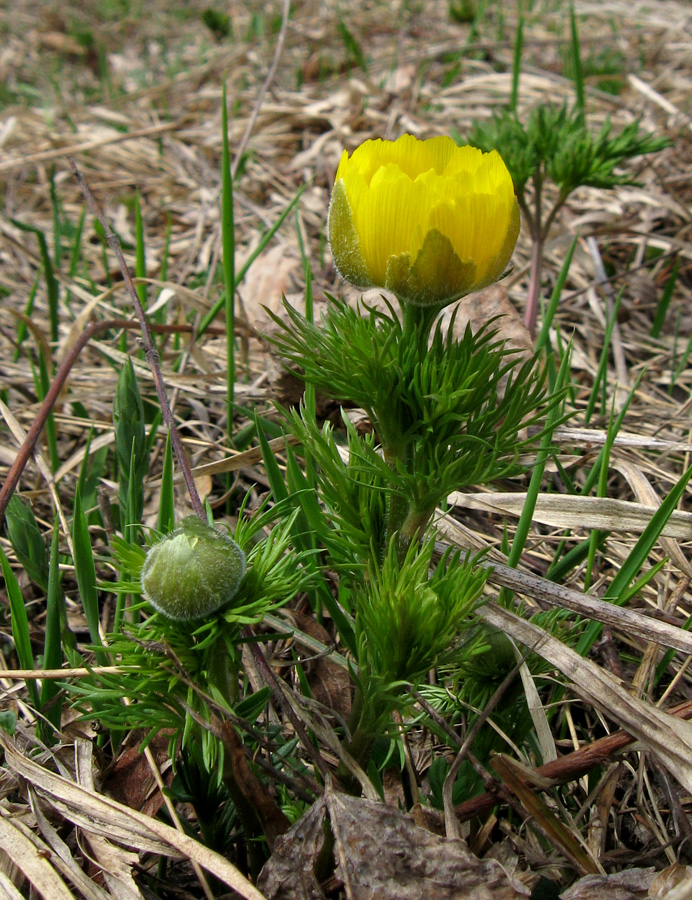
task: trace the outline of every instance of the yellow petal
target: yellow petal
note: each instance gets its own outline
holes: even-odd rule
[[[458,147],[451,138],[442,136],[421,142],[408,134],[395,141],[365,141],[350,157],[344,151],[337,172],[336,185],[329,220],[329,232],[338,269],[354,283],[388,287],[410,302],[438,303],[486,285],[499,278],[510,257],[518,234],[519,214],[511,178],[498,152],[485,153],[474,147]],[[358,247],[357,264],[344,266],[338,245]]]

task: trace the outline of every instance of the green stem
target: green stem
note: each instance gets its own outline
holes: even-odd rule
[[[421,358],[427,353],[429,336],[433,324],[442,307],[441,305],[427,306],[421,306],[400,301],[400,305],[402,309],[402,342],[412,339],[417,341]]]
[[[419,536],[431,516],[414,507],[410,500],[401,493],[394,493],[390,496],[383,550],[385,554],[392,540],[397,540],[397,554],[399,561],[403,561],[412,540]],[[432,326],[442,306],[421,306],[400,301],[402,313],[402,344],[413,343],[421,362],[428,350],[428,342]],[[406,430],[405,423],[398,422],[386,431],[400,435],[396,440],[387,440],[386,436],[382,436],[385,459],[393,469],[399,463],[409,475],[415,475],[416,467],[415,446],[411,439],[403,436]]]
[[[362,768],[366,769],[376,734],[373,724],[377,718],[377,691],[374,695],[364,694],[358,682],[355,693],[349,721],[349,730],[351,734],[351,738],[346,747],[347,751]],[[350,794],[359,795],[361,790],[360,784],[343,763],[341,763],[338,772],[339,781]]]
[[[236,779],[230,764],[226,760],[222,778],[237,812],[245,840],[250,872],[253,878],[257,877],[266,859],[262,849],[262,841],[264,834],[256,811],[244,795]]]
[[[426,508],[412,506],[401,528],[401,534],[406,543],[407,548],[413,541],[421,538],[432,517],[435,507],[424,507]]]

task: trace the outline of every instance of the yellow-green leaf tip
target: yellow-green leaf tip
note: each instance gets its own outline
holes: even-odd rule
[[[230,602],[236,594],[245,571],[245,555],[236,542],[193,515],[182,520],[179,527],[149,549],[141,570],[141,586],[146,597],[157,611],[174,620],[198,619],[210,615]]]
[[[336,175],[328,216],[328,235],[335,264],[342,277],[358,287],[383,287],[395,293],[401,302],[441,306],[492,283],[500,277],[513,252],[520,229],[520,215],[511,177],[498,152],[485,153],[471,146],[460,147],[448,136],[421,141],[408,134],[395,141],[368,140],[350,155],[344,150]]]

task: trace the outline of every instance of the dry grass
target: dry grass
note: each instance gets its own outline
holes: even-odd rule
[[[133,194],[142,196],[150,303],[164,303],[170,324],[208,310],[220,294],[220,222],[221,90],[225,79],[230,100],[232,153],[254,118],[236,194],[237,258],[240,266],[301,186],[306,186],[296,217],[311,260],[315,298],[347,290],[338,280],[323,238],[329,192],[340,154],[372,136],[395,137],[405,131],[423,137],[456,129],[461,134],[508,101],[516,5],[492,5],[469,45],[470,25],[450,22],[448,3],[296,3],[278,68],[260,108],[257,95],[272,61],[281,6],[228,3],[236,41],[216,38],[200,19],[207,3],[24,1],[0,9],[1,179],[3,207],[0,219],[0,389],[20,427],[28,429],[38,410],[31,365],[35,350],[49,340],[45,282],[39,279],[28,344],[15,359],[16,328],[41,267],[35,236],[16,228],[13,219],[53,234],[52,178],[65,221],[76,226],[84,205],[67,160],[75,158],[125,245],[134,245]],[[598,61],[606,48],[621,64],[621,75],[587,75],[589,121],[625,124],[640,116],[646,129],[670,135],[671,148],[635,165],[640,186],[608,192],[583,188],[571,197],[554,228],[545,254],[544,293],[549,293],[574,234],[581,236],[555,324],[561,336],[574,342],[573,378],[578,398],[587,398],[597,371],[610,291],[624,289],[607,380],[609,394],[587,437],[565,430],[563,466],[574,467],[597,452],[612,404],[618,410],[638,377],[642,376],[611,457],[610,498],[658,506],[689,462],[692,367],[684,366],[668,390],[692,331],[692,179],[692,7],[685,1],[578,3],[584,59]],[[691,861],[688,795],[668,779],[646,748],[664,749],[665,737],[644,731],[637,751],[606,771],[586,821],[574,825],[606,870]],[[239,288],[239,329],[244,353],[237,390],[239,399],[269,412],[276,395],[275,364],[257,334],[269,325],[263,305],[277,311],[282,294],[299,304],[305,285],[294,216],[290,217]],[[188,345],[181,369],[171,370],[180,353],[164,354],[164,370],[194,466],[218,462],[231,454],[225,420],[225,344],[217,334]],[[69,401],[55,410],[62,466],[55,477],[58,496],[71,497],[92,424],[96,447],[112,444],[111,400],[124,354],[119,340],[92,340],[70,375]],[[80,266],[70,275],[68,246],[60,270],[61,302],[58,359],[64,355],[89,319],[131,316],[128,295],[87,218]],[[544,1],[528,14],[519,110],[571,96],[571,82],[562,75],[569,27],[564,3]],[[636,541],[636,523],[609,508],[597,522],[588,509],[555,509],[535,523],[524,567],[544,574],[567,525],[575,542],[596,526],[611,531],[591,594],[600,597]],[[680,627],[692,613],[689,522],[682,516],[679,530],[658,543],[650,562],[669,557],[660,574],[631,602],[641,612]],[[661,699],[650,694],[648,676],[659,651],[638,635],[608,628],[594,658],[601,670],[610,670],[637,699],[631,717]],[[457,499],[466,541],[500,548],[505,525],[514,528],[516,508],[490,509],[475,497]],[[32,774],[9,758],[0,789],[0,823],[15,813],[35,825],[12,770],[31,784]],[[534,873],[555,865],[536,840],[506,819],[509,844]],[[46,482],[32,463],[20,483],[48,531],[54,515]],[[598,714],[587,705],[567,714],[569,740],[557,742],[560,754],[576,748],[579,735],[602,733]],[[520,237],[508,286],[510,298],[521,311],[527,290],[529,239]],[[682,261],[676,290],[660,338],[650,337],[651,324],[675,254]],[[343,16],[368,62],[367,73],[354,64],[336,27]],[[673,665],[681,673],[665,705],[691,697],[685,658],[680,652]],[[223,504],[221,484],[206,469],[198,483],[213,505]],[[254,459],[237,473],[241,488],[267,483]],[[17,682],[7,677],[5,702],[28,716]],[[15,441],[4,427],[0,461],[4,473],[15,455]],[[605,718],[623,725],[622,715],[604,693],[596,701]],[[489,826],[475,849],[486,852],[503,837]],[[142,389],[153,396],[148,369],[134,358]],[[118,894],[110,881],[99,896],[129,896],[126,876]],[[152,483],[145,515],[154,518],[158,495]],[[75,733],[67,730],[59,758],[70,756]],[[623,82],[617,95],[601,90],[608,76]],[[76,628],[81,613],[73,591],[69,613]],[[601,267],[613,278],[612,288],[598,284]],[[177,499],[181,516],[189,508],[181,486]],[[77,814],[53,803],[67,819],[80,825]],[[160,279],[169,228],[166,282]],[[77,401],[88,411],[89,420],[73,415]],[[583,572],[577,569],[570,586],[581,589]],[[3,666],[17,667],[8,644]],[[127,354],[136,353],[136,338],[127,337]],[[72,764],[63,774],[80,782]],[[170,838],[157,835],[154,852]],[[689,488],[680,511],[690,509]]]

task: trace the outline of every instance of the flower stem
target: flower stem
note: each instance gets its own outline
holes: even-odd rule
[[[422,306],[400,301],[400,305],[402,309],[402,340],[415,340],[418,344],[421,359],[427,352],[429,335],[433,324],[442,306],[434,305]]]
[[[429,515],[422,517],[420,511],[414,507],[410,498],[398,491],[390,495],[384,539],[383,556],[394,539],[397,543],[397,556],[400,562],[403,561],[411,541],[419,537],[429,519]],[[442,306],[435,305],[423,306],[400,301],[402,316],[402,335],[401,340],[403,345],[413,345],[421,362],[428,351],[428,342],[432,326]],[[392,433],[396,432],[399,437],[395,445],[392,441],[383,441],[383,450],[390,467],[401,465],[409,475],[416,475],[416,458],[414,441],[407,435],[407,423],[398,421],[396,429],[389,429]]]

